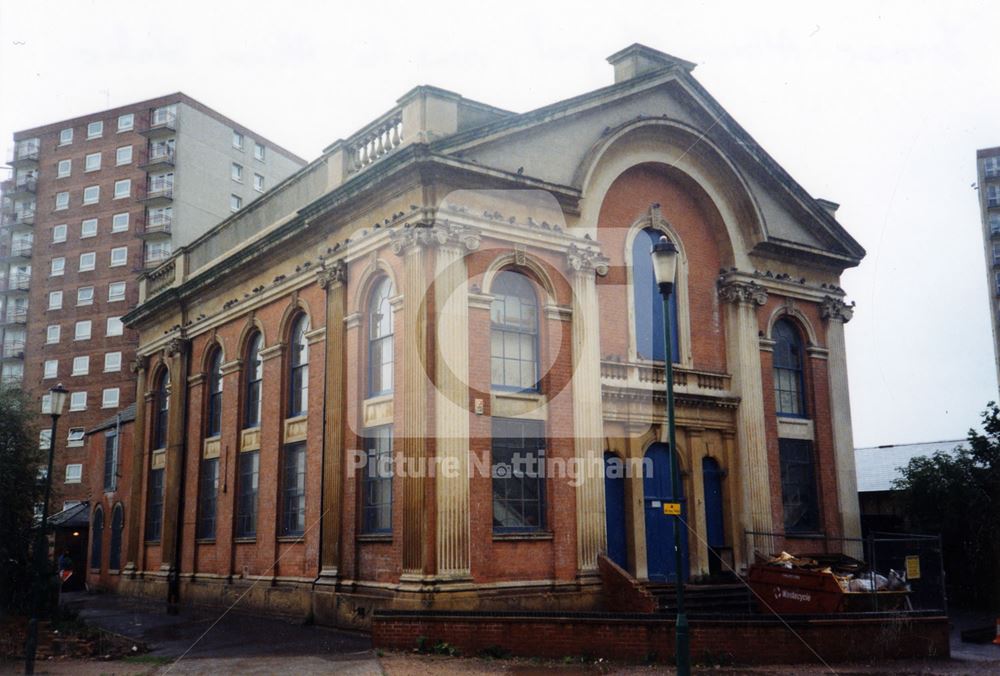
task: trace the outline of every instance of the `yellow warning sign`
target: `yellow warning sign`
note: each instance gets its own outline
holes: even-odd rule
[[[920,559],[918,555],[910,555],[905,558],[906,575],[908,580],[913,580],[921,578]]]
[[[663,510],[664,514],[669,515],[681,515],[681,503],[677,502],[663,502]]]

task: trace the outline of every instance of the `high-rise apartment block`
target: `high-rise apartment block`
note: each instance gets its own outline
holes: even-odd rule
[[[84,432],[132,402],[135,378],[128,372],[138,336],[123,327],[120,318],[139,301],[137,277],[303,166],[306,161],[180,92],[15,133],[10,179],[4,182],[0,234],[0,375],[6,383],[19,383],[45,414],[48,389],[60,382],[72,393],[60,424],[53,480],[55,507],[84,497]],[[41,445],[48,446],[48,424],[42,424]]]
[[[1000,385],[1000,147],[977,150],[977,170],[984,243],[990,302],[991,323],[994,340],[994,351],[998,380]]]

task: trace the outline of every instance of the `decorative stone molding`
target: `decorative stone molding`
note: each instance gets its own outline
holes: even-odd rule
[[[168,358],[182,355],[187,352],[190,342],[189,340],[179,337],[175,337],[170,340],[165,348],[165,354]]]
[[[752,281],[727,281],[724,277],[720,277],[717,283],[719,299],[724,302],[739,304],[750,304],[762,306],[766,303],[768,296],[766,289],[762,286]]]
[[[823,320],[835,320],[847,323],[852,319],[854,310],[855,303],[847,304],[841,299],[825,295],[820,305],[820,315]]]
[[[609,269],[609,258],[601,254],[599,250],[589,249],[584,249],[571,244],[566,253],[566,259],[567,269],[572,272],[587,274],[588,273],[595,273],[599,276],[607,276]]]
[[[266,361],[270,359],[282,356],[285,348],[285,343],[278,343],[259,351],[259,356],[262,361]]]
[[[129,364],[129,369],[132,374],[137,374],[141,370],[145,370],[148,366],[148,357],[140,355],[137,355]]]
[[[348,274],[348,267],[345,260],[342,259],[334,261],[325,261],[322,266],[317,272],[317,282],[322,289],[326,289],[337,284],[346,285]]]
[[[221,365],[220,371],[223,376],[226,376],[240,371],[242,367],[242,359],[236,359],[229,362],[227,362]]]
[[[396,255],[402,255],[412,247],[426,247],[455,246],[471,251],[478,250],[481,240],[479,231],[469,227],[447,222],[441,223],[424,223],[393,230],[390,234],[391,248]]]

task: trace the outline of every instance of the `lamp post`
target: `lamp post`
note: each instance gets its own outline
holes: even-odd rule
[[[662,298],[665,348],[665,367],[668,437],[672,460],[671,467],[671,482],[673,499],[679,501],[680,491],[680,468],[675,439],[675,426],[673,380],[673,362],[669,304],[675,281],[678,249],[666,236],[662,236],[652,248],[651,253],[655,278]],[[681,543],[683,525],[679,508],[674,515],[674,538],[677,612],[675,628],[676,649],[675,658],[678,676],[690,676],[689,640],[689,630],[684,601],[683,561]]]
[[[28,633],[25,648],[25,674],[33,674],[38,635],[38,618],[42,611],[47,592],[50,575],[49,569],[47,532],[54,454],[56,439],[57,422],[64,408],[68,392],[61,383],[50,389],[50,407],[51,423],[47,471],[45,479],[44,499],[42,514],[36,537],[34,554],[36,574],[34,600],[32,614],[28,626]]]

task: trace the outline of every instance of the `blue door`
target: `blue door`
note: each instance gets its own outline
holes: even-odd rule
[[[682,505],[681,519],[686,523],[687,513],[682,494],[674,496],[671,486],[672,455],[667,444],[655,443],[647,450],[643,467],[643,478],[648,578],[652,581],[663,582],[677,582],[678,578],[676,567],[674,548],[674,527],[678,526],[676,517],[664,514],[663,503],[680,501]],[[682,579],[687,579],[688,570],[687,555],[687,529],[681,526],[681,547],[683,566]]]
[[[711,573],[719,572],[722,568],[719,551],[725,547],[723,506],[721,481],[722,477],[722,472],[716,460],[707,456],[702,462],[707,544],[709,549],[709,564]]]
[[[604,452],[605,470],[606,525],[607,537],[607,554],[609,558],[622,568],[627,569],[626,521],[625,514],[625,490],[624,467],[622,460],[616,455],[608,451]]]

